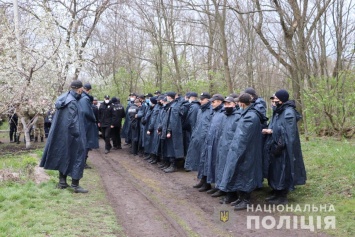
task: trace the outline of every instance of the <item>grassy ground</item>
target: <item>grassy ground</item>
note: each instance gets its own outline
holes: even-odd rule
[[[24,237],[25,236],[96,236],[124,236],[122,229],[117,223],[115,215],[105,196],[105,192],[97,173],[93,170],[85,171],[85,176],[80,184],[84,187],[94,191],[87,194],[74,194],[71,189],[61,190],[55,188],[57,180],[57,172],[48,172],[51,177],[51,181],[37,185],[31,179],[31,172],[33,165],[37,163],[42,150],[33,150],[31,154],[25,153],[14,155],[4,155],[0,156],[0,170],[4,170],[20,173],[20,180],[14,181],[0,182],[0,236]]]
[[[315,228],[315,232],[325,232],[334,236],[344,237],[349,236],[355,236],[355,193],[354,189],[355,185],[355,140],[344,140],[340,141],[332,138],[313,138],[309,141],[302,140],[302,148],[307,174],[307,181],[306,185],[296,187],[294,191],[289,194],[289,206],[293,206],[293,210],[297,210],[296,214],[300,216],[304,216],[307,224],[310,217],[312,216]],[[336,222],[336,229],[325,229],[324,216],[335,216]],[[318,207],[327,205],[327,211],[307,211],[306,205]],[[266,196],[265,192],[255,192],[256,199],[263,200]],[[317,216],[321,216],[321,228],[317,230]],[[329,211],[330,205],[334,206],[335,211]],[[279,215],[290,215],[282,211]],[[298,218],[298,228],[300,228],[300,218]],[[301,211],[296,209],[297,205],[301,207]]]
[[[345,140],[341,141],[329,138],[313,138],[311,141],[303,142],[302,146],[308,177],[307,185],[299,188],[290,196],[296,199],[295,203],[306,204],[325,205],[334,205],[336,212],[323,212],[307,213],[316,217],[318,215],[323,217],[336,215],[336,229],[327,231],[336,236],[355,236],[355,148],[355,140]]]

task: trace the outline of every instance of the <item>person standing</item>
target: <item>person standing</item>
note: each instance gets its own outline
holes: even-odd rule
[[[222,129],[223,124],[222,122],[226,116],[224,112],[224,105],[223,107],[224,97],[220,94],[214,94],[210,100],[212,107],[212,113],[209,127],[206,135],[205,142],[201,155],[199,167],[199,173],[202,179],[206,179],[206,183],[199,189],[199,192],[203,192],[208,191],[207,194],[213,194],[219,190],[216,187],[211,190],[211,184],[215,183],[216,173],[216,162],[218,146],[219,141]]]
[[[129,112],[128,111],[131,105],[134,105],[134,102],[137,97],[138,96],[134,93],[130,93],[127,105],[125,114],[126,114],[125,120],[122,128],[121,135],[122,138],[125,138],[125,145],[130,145],[131,143],[131,120],[129,116]]]
[[[251,105],[252,98],[250,94],[245,93],[239,96],[239,103],[241,110],[241,116],[239,121],[231,144],[227,155],[226,162],[221,181],[218,187],[221,191],[227,192],[227,196],[224,200],[225,203],[229,203],[233,199],[226,200],[237,192],[239,196],[235,203],[235,210],[239,210],[246,209],[250,201],[250,194],[255,188],[259,187],[262,174],[262,140],[261,127],[265,117]]]
[[[10,143],[17,142],[17,137],[16,132],[17,134],[18,117],[16,113],[15,114],[14,109],[11,109],[9,116],[9,124],[10,132],[9,130]]]
[[[131,121],[129,122],[131,130],[130,132],[131,136],[131,153],[136,156],[138,153],[139,146],[138,146],[140,134],[140,118],[137,117],[137,115],[142,105],[140,100],[138,99],[136,99],[133,105],[131,105],[128,111],[128,114]]]
[[[71,186],[74,190],[75,193],[87,193],[88,191],[80,186],[79,182],[83,175],[85,160],[86,136],[84,136],[85,130],[83,116],[78,100],[80,100],[83,86],[81,81],[75,79],[71,84],[71,90],[59,96],[55,104],[56,111],[45,147],[41,161],[39,166],[49,170],[59,170],[59,179],[58,188],[64,189],[70,186],[67,183],[67,176],[72,177],[72,182]]]
[[[85,134],[87,143],[86,144],[86,149],[85,166],[86,170],[92,168],[87,164],[88,154],[90,150],[99,148],[99,145],[96,120],[92,107],[93,98],[90,94],[90,92],[92,88],[90,84],[91,83],[86,83],[85,85],[84,83],[83,91],[81,95],[81,99],[79,100],[79,104],[81,107],[82,112],[85,125]]]
[[[211,119],[212,115],[212,110],[211,103],[209,100],[211,97],[209,93],[205,92],[200,94],[200,102],[201,106],[199,110],[198,109],[197,119],[192,131],[191,140],[187,153],[184,168],[189,171],[198,171],[199,167],[201,154],[204,148],[205,141],[210,124]],[[195,188],[201,188],[206,182],[206,177],[202,177],[202,175],[198,173],[198,178],[201,179],[199,183],[193,186]]]
[[[262,133],[267,135],[272,139],[267,139],[266,146],[266,154],[269,158],[268,181],[269,186],[273,189],[273,195],[265,199],[271,204],[288,204],[287,193],[295,189],[295,185],[304,185],[306,182],[306,172],[301,149],[301,145],[299,135],[297,124],[301,117],[296,110],[295,102],[289,100],[289,93],[285,90],[278,90],[274,96],[274,101],[276,108],[273,114],[273,117],[268,129],[263,129]]]
[[[122,149],[121,142],[121,135],[122,119],[126,116],[124,107],[120,104],[120,100],[118,98],[114,97],[113,96],[111,100],[112,106],[112,123],[113,127],[111,130],[112,139],[113,145],[113,149]]]
[[[98,126],[100,127],[102,134],[103,138],[105,141],[105,154],[109,153],[112,147],[111,142],[110,143],[111,136],[112,120],[112,108],[111,104],[110,97],[109,95],[105,95],[104,98],[104,102],[100,105],[99,110],[99,121]]]

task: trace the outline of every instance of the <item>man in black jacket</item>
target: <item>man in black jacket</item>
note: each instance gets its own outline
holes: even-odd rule
[[[112,141],[113,143],[113,148],[114,150],[118,149],[122,149],[121,144],[121,136],[120,136],[122,124],[122,119],[125,118],[126,115],[124,107],[120,104],[120,100],[118,98],[114,97],[113,96],[111,100],[112,106],[112,124],[113,126],[111,130]]]
[[[110,142],[111,135],[112,121],[112,116],[113,118],[112,111],[112,107],[109,95],[105,95],[104,100],[104,102],[100,105],[99,112],[99,121],[98,125],[101,129],[102,135],[105,141],[105,154],[109,153],[112,147],[111,143]]]

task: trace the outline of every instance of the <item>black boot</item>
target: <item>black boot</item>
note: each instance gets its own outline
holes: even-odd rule
[[[239,199],[238,199],[236,204],[234,210],[239,211],[237,210],[242,210],[247,209],[247,208],[250,203],[250,193],[244,192],[240,192]]]
[[[198,189],[199,192],[205,192],[211,189],[212,188],[210,183],[207,183],[207,182],[203,184],[201,188]]]
[[[87,162],[88,156],[86,156],[85,160],[85,164],[84,169],[92,169],[92,167],[87,164]]]
[[[42,137],[44,136],[40,137],[41,142],[44,142],[44,137]]]
[[[149,154],[145,156],[144,155],[144,160],[148,160],[151,159],[151,155]]]
[[[277,194],[276,196],[277,190],[273,190],[269,193],[272,194],[266,198],[265,197],[265,201],[269,201],[277,198]]]
[[[34,139],[34,142],[38,142],[38,138],[37,135]]]
[[[79,180],[75,179],[72,179],[72,183],[71,186],[74,190],[75,193],[88,193],[88,190],[87,190],[83,188],[79,185]]]
[[[287,195],[288,191],[286,190],[275,190],[276,196],[275,198],[269,200],[268,203],[271,204],[279,205],[283,205],[288,203]]]
[[[224,196],[227,194],[223,191],[219,190],[218,191],[212,194],[211,197],[219,197]]]
[[[163,170],[169,167],[170,166],[170,162],[166,161],[168,162],[166,162],[164,163],[166,164],[159,169]]]
[[[20,136],[19,134],[16,138],[16,143],[19,144],[20,144]]]
[[[176,161],[174,158],[171,162],[169,167],[165,169],[164,170],[165,173],[169,173],[176,172],[177,170]]]
[[[158,157],[153,154],[151,156],[151,161],[148,162],[151,164],[157,164],[158,162]]]
[[[166,163],[166,161],[162,161],[158,166],[159,169],[160,167],[160,169],[165,166],[166,166],[167,161]]]
[[[201,181],[197,184],[192,187],[194,188],[201,188],[206,182],[207,177],[205,176],[204,176],[199,180]]]
[[[59,172],[59,182],[57,186],[59,189],[64,189],[68,187],[69,187],[69,186],[66,180],[67,179],[67,175],[62,174],[64,173]]]
[[[213,194],[219,191],[219,189],[217,188],[213,188],[209,190],[205,193],[209,194]]]
[[[220,204],[229,204],[237,200],[238,198],[238,196],[236,192],[227,192],[225,197],[220,200]]]

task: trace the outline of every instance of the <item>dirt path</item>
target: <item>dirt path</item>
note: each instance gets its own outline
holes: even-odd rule
[[[262,228],[258,229],[247,229],[247,215],[269,216],[274,214],[258,212],[252,213],[245,211],[235,212],[231,206],[219,204],[219,199],[213,198],[205,193],[200,193],[191,186],[197,182],[196,173],[181,171],[169,174],[163,172],[154,165],[149,164],[140,157],[130,155],[128,147],[122,150],[112,151],[105,156],[102,149],[91,151],[89,155],[89,161],[100,174],[108,196],[117,216],[118,220],[127,236],[196,236],[210,237],[221,236],[303,236],[326,236],[326,235],[305,230],[299,230],[275,229],[267,230]],[[220,221],[220,211],[229,211],[229,220],[225,222]],[[280,219],[275,215],[276,223]]]

